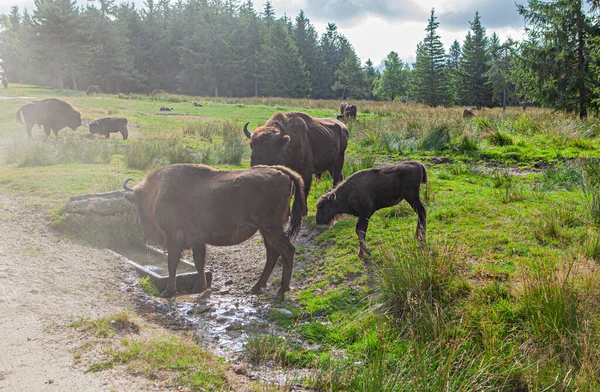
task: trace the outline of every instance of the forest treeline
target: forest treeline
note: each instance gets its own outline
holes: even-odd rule
[[[516,6],[524,19],[526,38],[521,42],[501,41],[495,33],[488,35],[478,12],[469,23],[471,28],[462,42],[455,41],[446,52],[437,33],[439,25],[433,9],[426,26],[424,37],[417,47],[415,64],[404,63],[397,52],[389,53],[380,72],[369,58],[363,65],[351,44],[331,22],[321,36],[302,10],[295,18],[276,18],[272,4],[268,0],[263,10],[256,10],[251,0],[146,0],[138,10],[133,3],[116,4],[115,0],[94,0],[81,7],[71,0],[36,0],[32,11],[22,10],[13,5],[9,14],[0,15],[0,56],[3,73],[10,81],[81,90],[96,84],[106,93],[150,92],[156,89],[193,95],[216,96],[275,96],[296,98],[408,100],[434,106],[466,105],[491,107],[532,102],[577,113],[582,117],[598,108],[599,89],[600,39],[598,20],[598,0],[529,0],[526,5]]]

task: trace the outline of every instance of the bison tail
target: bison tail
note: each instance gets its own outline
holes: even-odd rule
[[[307,215],[308,210],[307,208],[304,190],[304,183],[300,175],[291,169],[283,166],[273,166],[279,171],[289,176],[293,183],[294,191],[294,199],[289,227],[285,233],[288,238],[294,238],[299,232],[303,216]]]
[[[428,177],[427,172],[425,166],[421,164],[422,168],[422,176],[421,183],[425,184],[428,183]]]
[[[20,123],[22,123],[21,114],[20,114],[22,111],[22,107],[17,111],[16,116],[16,121]]]

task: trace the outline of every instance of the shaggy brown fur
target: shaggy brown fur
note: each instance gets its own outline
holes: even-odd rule
[[[22,124],[21,115],[22,112],[25,123],[28,136],[32,138],[31,130],[35,124],[43,128],[47,137],[49,137],[51,130],[57,138],[58,136],[58,131],[66,127],[76,130],[81,124],[81,115],[79,111],[75,109],[72,105],[64,101],[54,98],[48,98],[41,100],[35,100],[21,106],[16,115],[16,120]]]
[[[119,132],[122,134],[123,140],[127,140],[128,136],[128,132],[127,127],[128,120],[125,118],[112,118],[108,117],[106,118],[101,118],[90,122],[89,127],[90,133],[95,134],[104,135],[107,140],[110,136],[110,133],[115,133]]]
[[[169,277],[167,287],[161,296],[170,297],[176,292],[176,269],[183,249],[192,249],[195,264],[199,274],[199,280],[193,291],[200,292],[207,288],[204,268],[206,245],[225,246],[238,244],[248,239],[258,231],[262,234],[267,252],[267,261],[259,280],[252,289],[253,293],[265,286],[280,255],[283,260],[283,272],[281,285],[278,295],[282,300],[290,285],[295,249],[290,240],[299,231],[303,214],[306,210],[302,179],[299,175],[288,168],[280,166],[259,166],[249,169],[229,171],[222,171],[203,165],[176,164],[152,170],[132,191],[125,183],[125,198],[136,205],[146,238],[150,242],[167,248]],[[288,230],[284,233],[284,226],[289,216],[289,204],[294,192],[294,206]]]
[[[404,162],[398,165],[387,167],[362,170],[351,175],[334,189],[329,191],[319,198],[317,203],[316,224],[330,224],[337,215],[344,214],[350,214],[359,218],[355,229],[359,239],[359,256],[370,252],[365,242],[369,219],[377,210],[395,205],[404,200],[408,202],[418,215],[418,222],[415,237],[423,242],[426,238],[426,209],[419,196],[421,183],[427,183],[428,179],[425,167],[420,162]]]
[[[476,116],[471,108],[465,108],[463,112],[463,118],[468,118]]]
[[[316,118],[300,112],[291,112],[283,114],[279,112],[270,118],[265,124],[250,134],[245,125],[244,132],[251,139],[250,146],[252,150],[250,164],[253,166],[258,164],[287,166],[300,174],[304,181],[304,194],[308,195],[312,180],[312,174],[320,174],[328,170],[335,184],[341,182],[344,156],[348,141],[348,129],[343,123],[334,119]],[[278,122],[283,128],[279,127]]]
[[[87,87],[86,94],[89,95],[100,94],[102,93],[99,87],[99,86],[94,85]]]

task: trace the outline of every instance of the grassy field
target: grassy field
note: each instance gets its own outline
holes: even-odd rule
[[[421,160],[427,167],[431,184],[421,189],[428,209],[428,244],[420,249],[412,238],[418,218],[405,203],[377,212],[370,222],[367,241],[374,253],[369,260],[357,259],[356,219],[343,219],[329,229],[317,228],[319,234],[311,247],[299,247],[297,257],[312,261],[293,280],[309,282],[290,294],[284,305],[293,312],[292,318],[273,314],[273,321],[302,339],[307,345],[269,335],[249,341],[246,351],[249,361],[316,369],[315,375],[303,380],[307,387],[329,391],[421,391],[425,390],[600,391],[600,162],[600,121],[595,117],[584,122],[547,109],[482,110],[473,119],[462,119],[462,108],[435,109],[398,103],[358,102],[358,121],[351,123],[345,175],[360,169],[387,164],[407,158]],[[131,141],[113,135],[109,142],[91,136],[84,125],[76,131],[61,130],[59,140],[44,140],[43,131],[34,128],[34,142],[28,141],[24,126],[15,122],[15,112],[28,98],[0,100],[0,188],[3,193],[37,195],[35,209],[56,210],[73,194],[119,189],[127,175],[139,180],[152,167],[178,162],[203,163],[225,168],[249,167],[249,148],[241,130],[245,121],[256,127],[278,111],[300,110],[319,117],[335,116],[339,102],[259,98],[221,99],[167,95],[152,99],[147,96],[88,96],[75,92],[63,94],[29,86],[11,85],[10,89],[0,91],[0,97],[63,97],[79,109],[87,121],[110,114],[129,118]],[[326,175],[323,181],[314,185],[309,198],[309,214],[304,226],[313,227],[316,199],[332,185]],[[163,105],[175,108],[166,114],[157,110]]]

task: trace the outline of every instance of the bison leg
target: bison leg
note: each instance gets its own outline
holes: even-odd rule
[[[356,228],[356,232],[358,236],[359,240],[359,250],[358,257],[361,258],[365,253],[370,257],[371,253],[366,243],[366,234],[368,227],[369,222],[369,218],[364,216],[360,216],[357,223]]]
[[[168,277],[167,286],[160,296],[163,297],[172,297],[177,290],[176,285],[176,272],[179,260],[181,256],[182,250],[182,246],[176,241],[167,241],[168,261]]]
[[[105,134],[105,139],[109,139],[110,138],[110,134],[111,133],[107,132]]]
[[[268,280],[271,275],[275,265],[280,255],[280,253],[270,244],[265,235],[261,231],[261,233],[265,239],[265,246],[267,254],[267,258],[265,266],[261,275],[259,279],[256,284],[252,287],[251,292],[256,294],[260,292],[262,288],[266,286]]]
[[[413,209],[418,215],[418,221],[416,230],[414,238],[418,239],[421,245],[426,241],[426,209],[425,205],[421,201],[418,196],[413,200],[409,202],[409,203]]]
[[[51,133],[51,129],[47,126],[44,126],[44,130],[46,137],[49,137]]]
[[[193,254],[194,263],[198,272],[199,279],[196,285],[191,292],[198,293],[202,292],[207,289],[208,285],[206,280],[206,276],[204,270],[205,266],[206,248],[206,244],[201,244],[192,248]]]
[[[126,129],[124,129],[119,132],[122,134],[123,140],[127,140],[128,138],[128,130]]]
[[[332,176],[333,182],[333,187],[334,187],[339,183],[343,181],[343,177],[342,173],[344,162],[344,154],[343,151],[337,159],[333,168],[330,172]]]
[[[59,129],[55,129],[53,128],[52,130],[54,134],[56,139],[58,139],[58,133]]]
[[[32,130],[33,124],[26,124],[26,129],[29,139],[33,139],[32,134]]]
[[[274,234],[261,231],[265,240],[265,244],[269,243],[275,251],[282,256],[283,266],[282,279],[280,288],[276,296],[283,301],[285,292],[289,290],[294,261],[295,247],[285,235],[282,228]],[[272,260],[273,266],[270,266],[269,276],[277,259],[273,253]],[[266,273],[267,265],[266,265],[263,273]],[[260,278],[257,284],[261,282]]]

